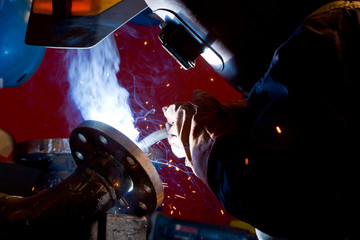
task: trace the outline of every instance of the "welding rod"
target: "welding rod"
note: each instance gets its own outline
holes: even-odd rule
[[[149,148],[154,144],[168,137],[169,135],[166,129],[165,128],[156,131],[150,134],[138,143],[138,147],[144,152],[147,153]]]

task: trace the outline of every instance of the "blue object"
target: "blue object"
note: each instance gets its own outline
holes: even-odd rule
[[[40,65],[43,59],[45,51],[45,47],[31,46],[25,44],[25,36],[28,22],[28,18],[30,14],[31,4],[31,0],[0,0],[0,88],[7,87],[16,87],[22,84],[34,74]]]

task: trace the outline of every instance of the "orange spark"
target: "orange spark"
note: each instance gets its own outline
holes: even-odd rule
[[[280,127],[278,126],[276,126],[276,130],[280,135],[282,132],[282,131]]]
[[[186,198],[180,195],[175,194],[174,196],[184,199],[186,199]]]

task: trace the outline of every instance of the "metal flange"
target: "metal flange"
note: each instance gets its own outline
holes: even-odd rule
[[[73,157],[78,166],[85,166],[91,163],[93,159],[103,156],[110,156],[115,159],[124,166],[127,175],[131,178],[133,185],[132,189],[123,196],[120,200],[121,207],[125,208],[127,214],[132,214],[142,216],[150,214],[158,208],[163,200],[164,194],[161,180],[154,166],[141,149],[133,142],[123,134],[116,129],[104,123],[96,121],[85,121],[72,131],[70,138],[70,146]]]

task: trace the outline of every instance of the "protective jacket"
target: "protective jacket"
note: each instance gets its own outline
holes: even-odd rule
[[[194,91],[194,102],[175,104],[176,119],[175,124],[180,138],[184,145],[187,157],[192,164],[194,171],[209,187],[223,205],[227,212],[272,236],[296,239],[344,239],[351,236],[355,239],[355,230],[359,225],[359,178],[356,170],[359,159],[357,152],[359,144],[359,101],[358,92],[360,80],[360,1],[337,1],[324,6],[308,16],[288,40],[275,53],[268,71],[260,81],[256,83],[247,99],[235,103],[222,105],[214,98],[203,91]]]

